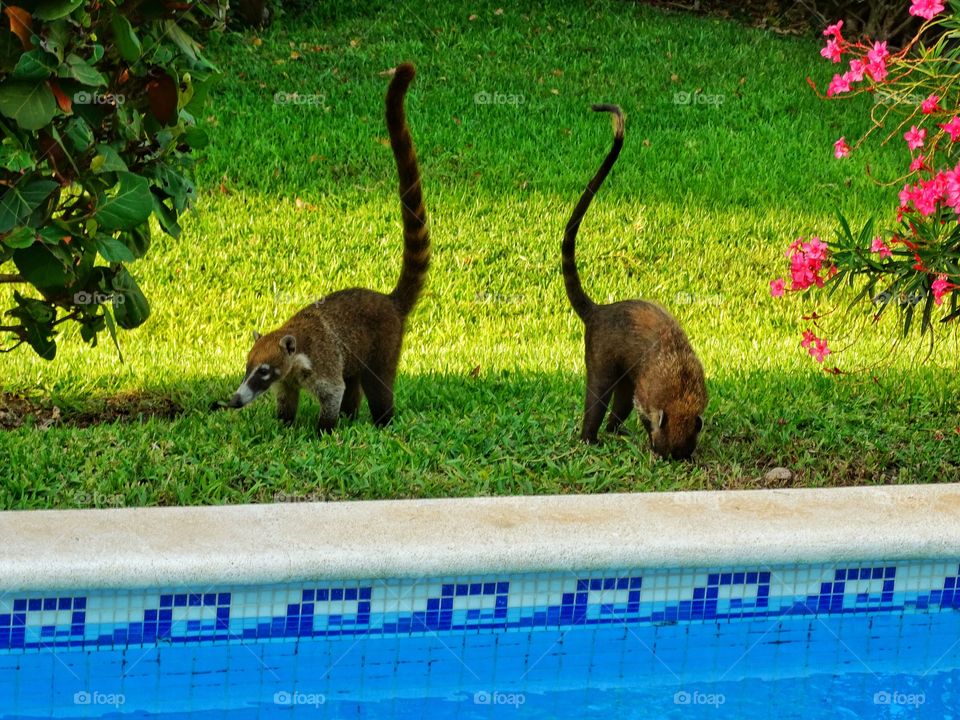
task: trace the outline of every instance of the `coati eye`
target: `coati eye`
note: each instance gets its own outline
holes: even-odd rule
[[[263,377],[267,377],[271,372],[271,370],[269,366],[263,366],[258,371],[259,375]]]

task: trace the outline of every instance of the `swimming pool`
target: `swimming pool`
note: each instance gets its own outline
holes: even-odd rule
[[[905,559],[894,555],[940,554],[955,538],[945,537],[932,509],[912,504],[939,539],[933,548],[918,534],[905,546],[901,535],[911,508],[890,504],[884,494],[882,506],[899,514],[899,527],[887,526],[888,539],[873,542],[886,558],[852,560],[864,547],[833,548],[837,561],[781,560],[797,551],[742,545],[749,523],[741,516],[735,532],[745,563],[667,565],[652,562],[596,568],[601,556],[651,559],[650,548],[611,547],[608,540],[633,541],[619,524],[584,535],[532,498],[541,529],[560,522],[569,541],[551,549],[574,560],[580,539],[581,569],[518,570],[518,557],[500,558],[504,571],[489,572],[498,563],[481,540],[458,563],[442,557],[438,564],[461,572],[412,574],[411,568],[438,566],[414,557],[404,566],[390,556],[350,562],[381,571],[358,580],[343,575],[351,563],[326,568],[313,578],[280,581],[134,585],[132,563],[84,590],[76,580],[96,567],[35,571],[59,587],[47,591],[19,587],[28,577],[26,562],[11,566],[10,588],[0,599],[0,718],[85,717],[239,718],[359,717],[710,718],[747,716],[876,718],[905,716],[947,718],[956,713],[960,691],[960,556]],[[491,500],[501,534],[530,528],[503,503]],[[651,523],[630,498],[620,510],[647,528]],[[707,559],[736,548],[719,542],[699,546]],[[878,517],[859,500],[860,521],[851,520],[849,531]],[[730,522],[730,508],[714,507],[717,523]],[[408,542],[422,548],[423,536],[407,525]],[[248,569],[233,575],[264,580],[270,575]],[[679,556],[698,539],[675,540]],[[579,526],[595,507],[587,504],[575,521]],[[191,578],[191,561],[181,557],[183,577]],[[767,520],[768,535],[777,538],[776,521]],[[164,576],[155,559],[147,574]],[[577,499],[558,500],[566,513]],[[805,517],[807,530],[817,530],[817,521]],[[294,515],[325,511],[300,507]],[[526,564],[544,564],[531,552]],[[360,548],[341,545],[343,556]],[[275,575],[302,573],[288,567]],[[463,573],[471,565],[487,572]]]

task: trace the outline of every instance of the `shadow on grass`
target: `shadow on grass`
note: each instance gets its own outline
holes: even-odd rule
[[[349,447],[359,466],[370,462],[369,473],[390,473],[391,467],[372,458],[402,450],[415,455],[439,477],[448,472],[482,474],[501,471],[496,464],[511,463],[514,472],[536,476],[570,472],[587,474],[634,465],[649,477],[690,478],[690,482],[644,489],[694,489],[935,481],[955,479],[960,471],[960,418],[957,414],[957,378],[943,370],[922,368],[906,378],[892,372],[878,376],[834,376],[760,371],[709,378],[710,400],[700,447],[692,463],[669,463],[652,460],[646,435],[635,417],[629,419],[625,438],[602,433],[599,448],[585,448],[578,440],[584,389],[583,379],[572,372],[490,372],[401,376],[397,382],[397,415],[390,429],[374,429],[365,402],[356,421],[343,421],[331,441]],[[305,393],[295,425],[289,429],[274,419],[272,398],[263,398],[224,421],[209,410],[210,402],[228,397],[236,381],[207,376],[108,397],[29,400],[42,410],[26,426],[44,430],[114,423],[120,426],[152,418],[186,452],[207,453],[210,447],[191,445],[195,432],[210,438],[221,434],[224,448],[262,443],[272,462],[283,464],[290,447],[320,458],[333,452],[328,441],[318,441],[313,430],[319,405]],[[791,469],[794,479],[763,480],[767,471],[781,466]],[[577,456],[574,464],[558,470],[571,454]],[[4,422],[0,412],[0,427],[21,426]],[[3,399],[22,397],[8,393]]]

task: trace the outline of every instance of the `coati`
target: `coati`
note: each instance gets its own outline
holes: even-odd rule
[[[597,443],[599,430],[612,396],[612,409],[607,425],[609,431],[621,433],[624,422],[635,406],[649,435],[653,449],[660,456],[685,460],[693,454],[703,425],[702,414],[707,404],[707,394],[702,367],[679,323],[663,308],[651,302],[631,300],[602,305],[595,304],[583,291],[575,260],[575,243],[578,230],[592,199],[616,161],[623,145],[624,115],[617,105],[592,105],[594,111],[611,113],[614,130],[613,146],[579,200],[566,227],[562,245],[562,269],[568,300],[585,325],[586,400],[581,438],[588,443]]]
[[[272,387],[276,390],[278,419],[288,423],[295,419],[301,388],[312,392],[322,403],[317,427],[321,433],[334,429],[340,416],[356,418],[363,394],[367,399],[373,421],[378,427],[390,423],[394,413],[394,386],[406,318],[414,307],[423,288],[429,263],[430,245],[417,161],[404,110],[404,96],[416,73],[412,65],[403,63],[395,70],[386,95],[386,121],[398,174],[404,241],[402,269],[396,286],[389,295],[358,287],[339,291],[298,311],[284,326],[262,336],[254,332],[254,344],[248,355],[245,378],[225,407],[241,408]]]

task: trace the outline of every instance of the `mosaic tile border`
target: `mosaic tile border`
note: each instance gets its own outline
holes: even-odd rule
[[[41,593],[11,593],[0,595],[0,653],[51,652],[63,649],[111,649],[181,644],[266,642],[337,636],[393,637],[445,633],[495,633],[583,627],[608,624],[635,626],[686,623],[727,623],[744,619],[960,611],[960,560],[952,560],[774,567],[655,570],[629,569],[588,572],[510,574],[503,577],[432,578],[417,580],[371,580],[197,589],[193,588]]]

